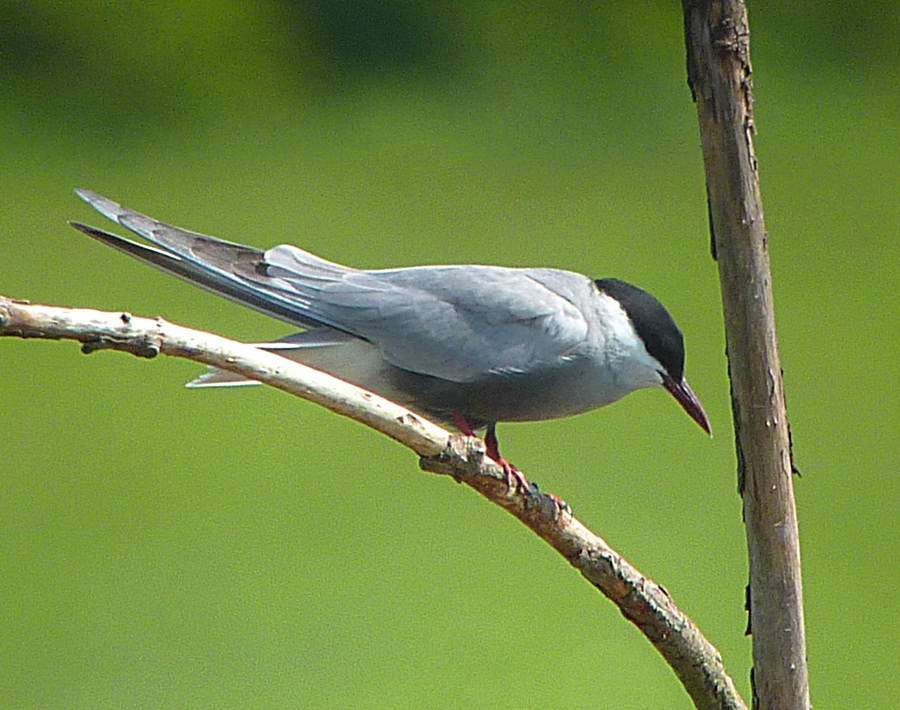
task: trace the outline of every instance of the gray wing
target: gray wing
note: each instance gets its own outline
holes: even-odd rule
[[[578,305],[591,283],[586,277],[564,271],[476,266],[437,266],[362,272],[334,264],[295,247],[281,244],[264,252],[160,223],[84,189],[76,192],[100,212],[158,247],[153,249],[84,225],[74,224],[81,231],[140,260],[269,315],[306,327],[324,325],[369,341],[380,348],[388,362],[403,369],[456,382],[472,382],[493,375],[509,375],[554,367],[573,355],[586,338],[588,326]]]
[[[492,375],[511,375],[551,368],[570,357],[585,340],[588,327],[582,312],[573,302],[538,279],[540,271],[484,266],[428,266],[393,270],[349,272],[338,282],[325,283],[296,278],[285,268],[284,281],[310,302],[310,309],[320,321],[335,324],[380,346],[386,360],[396,367],[461,383],[476,381]],[[588,278],[564,272],[554,272],[579,282],[586,294]],[[278,246],[280,263],[294,248]]]

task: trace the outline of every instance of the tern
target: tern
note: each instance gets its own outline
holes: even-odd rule
[[[506,474],[524,482],[518,471],[499,454],[496,423],[546,420],[570,416],[608,405],[638,389],[664,388],[706,433],[711,429],[702,406],[684,376],[684,338],[666,308],[648,292],[616,278],[593,279],[575,272],[546,268],[513,268],[479,265],[439,265],[373,270],[353,269],[321,258],[295,246],[280,244],[264,251],[162,223],[90,191],[80,188],[76,194],[106,217],[149,243],[143,244],[73,221],[74,228],[147,264],[269,316],[305,329],[301,332],[259,347],[335,376],[436,420],[452,424],[467,436],[483,429],[487,455],[502,465]],[[195,387],[234,386],[253,382],[215,368],[188,385]]]

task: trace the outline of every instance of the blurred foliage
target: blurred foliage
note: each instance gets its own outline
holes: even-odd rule
[[[276,337],[284,328],[94,245],[64,225],[71,218],[106,226],[71,195],[73,186],[89,187],[161,219],[261,247],[288,241],[361,268],[448,261],[548,265],[631,279],[668,304],[687,337],[689,378],[707,407],[716,436],[708,442],[666,396],[643,391],[607,409],[565,421],[500,427],[507,455],[668,590],[717,645],[747,698],[750,642],[743,637],[746,569],[715,270],[710,258],[696,116],[685,83],[680,10],[675,2],[581,3],[298,2],[90,3],[12,0],[0,6],[0,154],[5,176],[0,292],[37,301],[129,310],[249,339]],[[188,392],[177,386],[198,373],[190,363],[144,362],[105,353],[82,359],[71,344],[0,342],[3,484],[0,504],[1,705],[5,707],[472,707],[688,707],[678,682],[645,640],[550,551],[466,490],[417,472],[413,457],[364,429],[270,391]],[[896,403],[886,373],[897,344],[895,285],[898,226],[896,55],[900,7],[886,0],[848,5],[751,3],[759,158],[796,455],[812,688],[816,707],[886,707],[897,692],[892,588],[897,558]]]

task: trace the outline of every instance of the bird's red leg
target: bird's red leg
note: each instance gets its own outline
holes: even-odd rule
[[[509,487],[512,488],[514,482],[520,487],[523,492],[528,492],[530,485],[520,470],[513,465],[500,454],[498,440],[496,434],[496,424],[492,423],[488,425],[484,439],[486,447],[486,452],[488,456],[499,464],[503,470]]]
[[[514,466],[500,455],[495,428],[495,424],[490,424],[487,428],[486,434],[484,439],[487,456],[496,462],[503,470],[508,484],[511,489],[515,483],[524,491],[529,491],[529,484],[520,470]],[[465,418],[459,411],[453,411],[453,422],[461,433],[467,436],[475,436],[474,431]]]
[[[523,493],[529,494],[533,492],[538,493],[537,487],[530,484],[519,469],[513,465],[500,454],[498,440],[496,434],[496,422],[488,425],[484,439],[486,450],[486,455],[497,463],[503,470],[507,484],[510,489],[517,485]],[[465,418],[460,412],[454,410],[453,415],[454,424],[465,436],[475,436],[474,431]],[[554,504],[556,520],[562,512],[570,510],[568,504],[553,494],[542,494]]]
[[[476,436],[473,429],[468,423],[463,415],[458,411],[454,411],[452,416],[453,416],[454,425],[459,429],[461,433],[467,436]]]
[[[500,455],[498,442],[495,429],[496,424],[490,424],[487,429],[485,437],[486,451],[487,455],[498,463],[503,469],[506,476],[508,485],[512,488],[514,480],[520,486],[522,491],[526,493],[532,491],[532,486],[525,478],[521,471]],[[551,501],[555,508],[554,514],[557,519],[562,511],[569,510],[568,504],[553,493],[542,494]],[[534,490],[538,490],[535,485]]]

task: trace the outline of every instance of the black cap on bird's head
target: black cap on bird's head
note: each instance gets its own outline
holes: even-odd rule
[[[644,290],[618,279],[608,278],[594,281],[600,291],[615,299],[628,317],[637,335],[643,343],[646,350],[661,366],[659,373],[663,381],[663,386],[679,403],[684,409],[706,432],[710,433],[709,423],[702,406],[684,378],[684,362],[685,356],[683,336],[666,308],[653,296]]]

